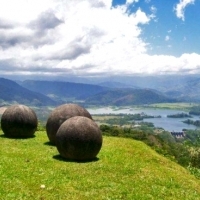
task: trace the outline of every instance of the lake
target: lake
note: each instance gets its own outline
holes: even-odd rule
[[[193,129],[191,130],[200,129],[196,127],[196,126],[183,123],[182,121],[183,121],[189,118],[185,118],[168,118],[167,115],[171,115],[179,113],[185,113],[189,114],[187,112],[179,110],[162,109],[154,108],[118,108],[107,107],[103,107],[99,108],[90,108],[86,109],[93,115],[94,114],[121,114],[119,113],[126,114],[135,114],[144,112],[145,114],[150,115],[156,116],[160,115],[162,117],[160,118],[151,118],[145,119],[142,121],[147,122],[151,122],[153,123],[155,127],[160,127],[166,130],[167,131],[176,131],[174,132],[182,131],[182,129]],[[195,121],[196,120],[200,120],[200,117],[198,116],[192,115],[193,118],[190,118],[191,119]]]

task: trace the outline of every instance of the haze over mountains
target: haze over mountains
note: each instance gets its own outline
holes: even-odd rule
[[[8,104],[16,104],[16,103],[40,106],[49,105],[55,105],[58,103],[56,102],[50,98],[40,93],[34,92],[25,88],[21,86],[15,82],[7,79],[1,78],[0,79],[0,105],[3,106]]]
[[[90,105],[114,105],[119,106],[145,104],[169,102],[200,102],[200,77],[196,76],[150,76],[114,77],[103,77],[87,78],[72,77],[68,80],[67,76],[64,82],[62,79],[58,81],[54,80],[35,80],[13,81],[9,79],[0,78],[0,101],[1,105],[17,103],[40,106],[51,105],[55,106],[62,103],[73,102],[83,102]]]
[[[31,80],[28,80],[21,82],[21,86],[22,86],[35,92],[38,92],[45,95],[50,97],[51,98],[56,100],[61,99],[64,101],[67,99],[71,99],[84,100],[91,96],[96,95],[94,94],[100,93],[106,90],[108,90],[108,88],[96,85],[79,83],[66,82],[56,81],[39,81]]]

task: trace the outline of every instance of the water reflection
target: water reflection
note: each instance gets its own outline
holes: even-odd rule
[[[168,118],[167,115],[171,115],[179,113],[185,113],[189,114],[187,112],[179,110],[162,109],[146,108],[118,108],[106,107],[103,107],[99,108],[91,108],[87,109],[92,115],[95,114],[121,114],[119,113],[128,114],[135,114],[144,112],[145,114],[150,115],[156,116],[160,115],[162,117],[160,118],[149,118],[142,120],[146,122],[151,122],[153,123],[155,127],[160,127],[168,131],[173,131],[178,132],[183,130],[181,129],[197,129],[197,127],[193,125],[186,124],[181,122],[189,118],[186,118]],[[190,118],[191,119],[195,121],[200,119],[199,116],[192,115],[193,118]]]

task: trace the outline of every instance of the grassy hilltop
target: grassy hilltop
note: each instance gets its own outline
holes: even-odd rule
[[[120,199],[140,200],[159,199],[192,199],[200,199],[200,181],[191,175],[187,170],[175,163],[159,155],[144,143],[130,139],[110,137],[104,137],[102,149],[98,155],[98,159],[92,162],[86,162],[82,163],[65,161],[58,154],[56,147],[49,145],[45,131],[37,131],[36,137],[28,139],[9,139],[4,137],[2,132],[0,132],[0,141],[1,145],[0,150],[1,157],[0,168],[0,175],[1,179],[0,190],[0,199],[11,200],[28,200],[32,199],[37,200],[53,200],[57,199],[62,200],[66,199],[81,200],[95,199],[96,200],[111,199],[115,200]]]

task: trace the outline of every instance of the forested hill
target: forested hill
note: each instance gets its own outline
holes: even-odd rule
[[[96,85],[91,84],[75,83],[70,82],[50,81],[42,81],[30,80],[26,80],[21,83],[22,86],[31,90],[48,96],[52,98],[59,99],[71,98],[84,100],[85,99],[89,97],[104,91],[108,90],[108,88]]]
[[[40,106],[47,105],[56,105],[57,103],[48,97],[44,95],[31,91],[21,86],[15,82],[7,79],[1,78],[0,79],[0,104],[2,105],[10,103],[11,104],[16,103],[23,104]]]
[[[115,89],[107,87],[103,87],[98,85],[77,83],[68,82],[52,81],[48,81],[28,80],[21,82],[20,85],[13,81],[4,78],[0,78],[0,102],[2,106],[5,103],[19,103],[24,104],[41,106],[46,105],[55,105],[68,102],[80,100],[84,101],[87,105],[108,105],[123,106],[136,105],[158,103],[173,102],[177,100],[167,97],[161,93],[155,90],[149,89],[122,88]]]
[[[87,99],[86,98],[86,102],[87,104],[100,105],[110,105],[121,106],[134,105],[149,104],[156,103],[173,102],[177,102],[176,99],[169,98],[165,96],[160,93],[150,89],[114,89],[112,90],[102,92]]]

